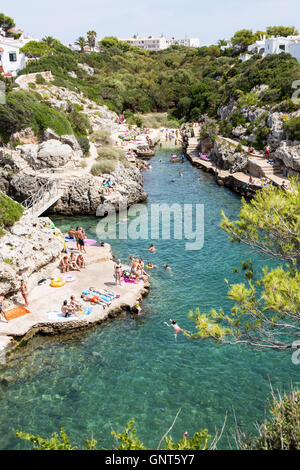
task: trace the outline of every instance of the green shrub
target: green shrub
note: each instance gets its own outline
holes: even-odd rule
[[[296,140],[300,141],[300,117],[298,116],[299,117],[294,117],[287,121],[285,121],[283,126],[284,130],[288,132],[289,139],[292,140]]]
[[[41,74],[37,74],[36,77],[36,83],[41,85],[46,83],[46,81],[42,75]]]
[[[95,176],[100,176],[103,174],[108,173],[108,174],[112,173],[115,169],[115,162],[111,160],[107,160],[103,159],[102,161],[97,163],[92,166],[91,171],[92,175]]]
[[[0,194],[0,236],[4,235],[4,230],[14,225],[14,223],[18,221],[21,217],[25,209],[19,204],[14,201],[1,192]]]
[[[40,95],[31,92],[21,91],[12,91],[7,94],[6,105],[0,105],[0,131],[1,135],[9,137],[11,134],[31,126],[36,134],[38,134],[49,127],[59,135],[72,134],[72,128],[67,118],[62,114],[57,111],[50,108],[43,102],[40,102],[41,98]]]
[[[73,110],[68,116],[68,118],[75,133],[86,135],[90,132],[92,131],[88,116],[75,110]]]
[[[79,135],[76,137],[78,142],[80,146],[84,156],[86,156],[89,154],[90,148],[90,143],[88,138],[84,136]]]
[[[105,146],[98,149],[98,160],[102,159],[111,160],[118,160],[123,157],[125,155],[123,150],[115,147],[107,146]]]
[[[101,145],[111,145],[112,143],[112,141],[109,132],[103,129],[99,129],[91,134],[90,139],[92,142]]]
[[[259,429],[259,437],[254,442],[253,448],[263,450],[300,450],[300,390],[295,391],[293,390],[290,395],[276,398],[273,394],[273,402],[270,406],[271,414],[271,418],[265,421]]]

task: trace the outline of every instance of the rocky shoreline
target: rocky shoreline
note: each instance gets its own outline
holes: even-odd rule
[[[15,262],[10,266],[0,263],[0,281],[8,300],[8,305],[23,305],[22,299],[19,293],[19,282],[22,277],[28,278],[30,313],[8,322],[0,321],[0,362],[4,363],[11,353],[24,345],[35,335],[53,335],[69,333],[76,330],[83,330],[102,323],[118,316],[123,312],[131,312],[137,301],[149,293],[150,285],[148,281],[141,281],[137,284],[128,284],[120,286],[115,286],[113,280],[113,269],[114,265],[113,256],[110,245],[98,246],[88,246],[86,258],[87,268],[79,272],[74,273],[75,280],[60,288],[54,288],[50,286],[50,280],[61,276],[58,266],[63,244],[56,236],[48,225],[49,219],[44,218],[30,221],[26,218],[20,220],[12,229],[13,233],[5,235],[7,243],[1,245],[1,256],[7,253],[9,243],[13,247]],[[60,318],[56,317],[52,320],[53,311],[58,313],[64,299],[68,299],[72,295],[80,299],[81,292],[90,286],[96,286],[101,289],[109,289],[119,296],[113,300],[110,306],[105,309],[97,305],[93,305],[93,312],[89,315],[82,315],[78,317]],[[37,239],[25,240],[24,234],[18,243],[16,236],[24,226],[42,231]],[[51,246],[52,261],[48,263],[45,257],[48,250],[41,254],[36,244],[42,241],[47,247]],[[45,264],[45,269],[38,269],[34,257],[31,262],[31,273],[28,266],[30,256],[37,251],[40,255],[40,264]],[[26,247],[24,261],[24,265],[20,265],[20,241],[21,239]],[[38,280],[44,277],[48,280],[40,286]],[[29,250],[29,240],[33,244]]]

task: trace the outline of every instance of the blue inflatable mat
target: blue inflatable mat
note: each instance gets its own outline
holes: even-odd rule
[[[78,312],[81,314],[83,314],[90,315],[92,313],[93,309],[93,307],[86,307],[80,310],[83,310]]]

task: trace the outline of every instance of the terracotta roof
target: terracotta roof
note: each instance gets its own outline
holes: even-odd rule
[[[0,48],[0,52],[3,52],[4,50],[1,46]]]

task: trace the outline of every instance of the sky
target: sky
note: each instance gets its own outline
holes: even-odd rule
[[[35,38],[40,39],[45,36],[53,36],[66,44],[73,43],[80,35],[85,35],[88,30],[92,29],[96,31],[99,39],[105,36],[116,36],[120,38],[132,37],[135,33],[145,37],[163,34],[167,37],[175,37],[179,39],[185,37],[200,38],[200,45],[214,44],[220,39],[230,39],[237,30],[241,29],[264,30],[267,26],[276,25],[295,26],[300,30],[299,7],[299,0],[153,0],[52,0],[47,2],[39,0],[13,0],[0,7],[0,11],[14,18],[17,26]]]

